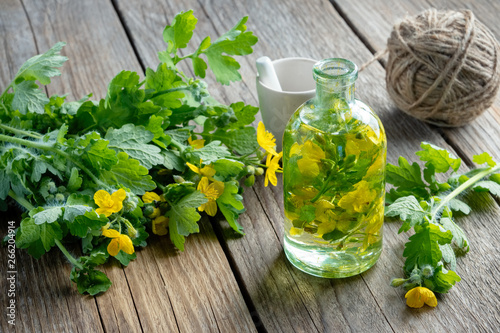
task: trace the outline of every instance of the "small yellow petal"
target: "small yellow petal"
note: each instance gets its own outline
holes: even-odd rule
[[[108,209],[110,208],[105,207],[107,208],[98,208],[95,210],[98,215],[104,214],[107,218],[108,217],[114,212]]]
[[[427,288],[423,287],[416,287],[407,292],[405,296],[407,300],[407,306],[414,308],[420,308],[425,304],[423,303],[427,304],[432,307],[437,306],[437,300],[433,292]]]
[[[188,139],[188,143],[193,147],[197,149],[203,148],[205,143],[205,140],[201,139],[192,140],[190,136]]]
[[[303,145],[301,145],[296,142],[292,145],[292,146],[290,150],[290,156],[295,155],[297,155],[301,153],[301,148],[302,150]]]
[[[266,151],[271,154],[275,156],[279,154],[275,151],[276,144],[275,141],[276,141],[272,133],[266,131],[265,126],[262,122],[259,122],[257,130],[257,141],[260,147],[261,147]]]
[[[217,197],[215,199],[219,198],[223,193],[225,188],[225,186],[223,182],[219,181],[214,181],[212,184],[214,189],[217,191]]]
[[[298,228],[294,227],[291,227],[290,231],[290,235],[294,236],[301,235],[303,233],[303,229]]]
[[[159,217],[161,212],[159,208],[154,208],[153,213],[146,217],[148,217],[152,219]]]
[[[297,165],[299,170],[303,176],[308,177],[314,177],[318,176],[320,171],[318,163],[316,163],[316,161],[306,157],[303,158],[297,161]]]
[[[209,185],[209,181],[207,177],[202,177],[202,178],[199,183],[197,188],[200,192],[204,193],[205,192]]]
[[[111,199],[116,202],[119,201],[119,202],[123,202],[127,195],[125,190],[124,189],[120,189],[111,194]]]
[[[157,193],[153,192],[146,192],[142,197],[143,202],[146,203],[151,203],[154,201],[161,201],[161,199],[159,195]]]
[[[128,235],[120,235],[119,239],[120,245],[120,249],[126,253],[128,254],[132,254],[135,252],[132,240],[130,238]]]
[[[169,220],[167,217],[163,216],[159,216],[153,220],[152,227],[153,233],[162,236],[167,234],[168,232],[167,225],[168,227]]]
[[[199,173],[203,176],[209,177],[210,178],[214,176],[216,172],[217,171],[213,168],[209,166],[206,166],[202,168]]]
[[[217,205],[215,201],[213,200],[209,200],[205,205],[205,210],[207,214],[211,216],[215,216],[217,212]]]
[[[120,245],[119,240],[115,238],[116,239],[112,239],[107,248],[108,253],[112,256],[116,256],[119,253],[120,249]]]
[[[94,195],[94,200],[96,204],[100,207],[107,205],[107,204],[111,198],[110,194],[107,191],[103,190],[98,190]]]
[[[186,165],[194,172],[199,174],[200,172],[199,168],[192,164],[188,162],[186,162]]]
[[[120,235],[121,234],[117,231],[113,229],[107,229],[102,232],[103,237],[104,236],[110,238],[118,238]]]

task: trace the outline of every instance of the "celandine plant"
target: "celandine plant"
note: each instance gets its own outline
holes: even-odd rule
[[[205,82],[188,76],[176,67],[183,59],[191,59],[196,76],[204,78],[208,67],[220,83],[225,84],[241,79],[238,62],[231,56],[250,54],[257,39],[245,26],[246,16],[230,30],[214,41],[207,36],[193,53],[180,57],[177,52],[188,45],[197,22],[191,10],[177,15],[162,34],[168,48],[158,53],[160,62],[156,69],[148,68],[142,82],[136,72],[122,71],[111,81],[105,99],[90,101],[91,94],[77,102],[66,102],[64,95],[47,97],[38,84],[49,85],[51,77],[61,74],[58,68],[68,59],[59,54],[65,43],[58,43],[46,53],[33,57],[26,62],[0,96],[0,204],[5,211],[8,201],[15,201],[26,210],[15,235],[17,247],[25,249],[36,259],[56,245],[72,263],[71,280],[75,282],[80,293],[96,294],[109,289],[111,282],[97,267],[113,256],[125,266],[136,257],[135,248],[146,246],[148,231],[160,235],[168,235],[177,249],[184,250],[185,236],[199,231],[200,212],[213,216],[220,210],[234,231],[244,234],[236,219],[244,210],[240,180],[252,187],[256,175],[262,175],[267,167],[266,178],[276,185],[277,161],[261,166],[260,161],[265,155],[259,145],[260,141],[267,149],[275,147],[274,138],[259,124],[259,135],[251,124],[258,109],[240,102],[225,106],[210,96]],[[83,256],[76,258],[69,253],[65,244],[79,244]]]

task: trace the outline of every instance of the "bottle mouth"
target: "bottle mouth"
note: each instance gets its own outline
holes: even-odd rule
[[[319,61],[315,64],[313,68],[313,76],[316,82],[321,83],[325,83],[329,81],[334,81],[338,82],[340,86],[344,86],[349,85],[355,82],[358,76],[358,67],[353,62],[343,58],[330,58]]]

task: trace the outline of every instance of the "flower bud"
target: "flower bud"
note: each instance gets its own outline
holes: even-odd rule
[[[256,167],[255,174],[255,175],[259,176],[264,174],[264,169],[260,167],[258,167],[257,169]]]
[[[181,184],[179,183],[184,183],[185,181],[186,180],[182,177],[178,175],[174,175],[173,178],[175,182]]]
[[[67,191],[65,190],[67,190],[65,186],[59,186],[57,189],[59,193],[63,193]]]
[[[254,185],[255,181],[255,177],[253,174],[249,176],[245,179],[244,184],[248,187],[250,187]]]
[[[134,211],[137,207],[138,201],[139,201],[137,196],[134,194],[130,192],[128,192],[127,191],[125,200],[123,202],[123,211],[126,212],[130,212]]]
[[[65,196],[61,193],[57,193],[55,196],[55,200],[59,201],[60,202],[64,201],[65,200]]]
[[[53,194],[57,192],[57,188],[54,182],[52,181],[51,181],[47,183],[47,186],[49,193]]]
[[[252,175],[254,174],[256,170],[254,169],[256,168],[250,165],[246,167],[246,169],[247,173]]]
[[[432,277],[434,273],[434,269],[429,265],[424,265],[421,270],[424,277],[428,278]]]
[[[408,280],[406,279],[399,278],[396,278],[392,279],[392,280],[390,284],[393,287],[398,287],[405,283]]]
[[[133,239],[137,238],[139,234],[138,233],[136,229],[131,225],[129,225],[127,229],[128,235],[131,239]]]
[[[144,215],[150,218],[153,213],[154,215],[155,209],[154,205],[150,204],[146,204],[143,211]]]

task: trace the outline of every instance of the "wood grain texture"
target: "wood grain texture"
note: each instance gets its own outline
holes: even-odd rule
[[[245,204],[248,212],[240,218],[247,235],[237,239],[224,222],[219,222],[230,254],[257,311],[263,327],[271,331],[327,331],[331,329],[360,331],[376,323],[372,330],[412,331],[416,326],[423,330],[444,331],[456,322],[456,328],[463,330],[470,326],[467,322],[460,325],[461,316],[453,313],[457,310],[445,304],[472,303],[473,294],[462,293],[440,307],[441,314],[426,310],[412,311],[404,304],[402,291],[388,286],[391,277],[401,275],[403,244],[408,235],[397,235],[398,224],[387,224],[386,229],[384,255],[373,269],[356,278],[337,281],[316,279],[297,271],[286,262],[281,248],[282,228],[282,188],[264,188],[261,181],[245,192]],[[217,36],[231,27],[235,20],[244,15],[251,16],[247,26],[261,38],[253,54],[241,59],[243,82],[253,95],[249,98],[246,93],[228,100],[234,91],[241,92],[239,86],[221,97],[230,102],[240,99],[253,104],[257,104],[254,85],[255,75],[254,60],[264,54],[274,59],[286,56],[301,56],[319,59],[334,56],[348,57],[360,64],[371,57],[370,53],[327,2],[290,2],[286,4],[275,2],[202,2],[203,12],[199,11],[198,1],[185,2],[181,5],[165,4],[158,1],[146,6],[148,11],[144,12],[131,1],[118,1],[118,8],[123,12],[125,24],[129,27],[133,41],[145,46],[139,48],[139,55],[147,65],[155,59],[154,51],[164,46],[161,41],[145,37],[146,31],[152,31],[163,15],[169,17],[182,10],[193,8],[198,20],[198,29],[192,40],[200,41],[205,35]],[[436,130],[401,113],[393,107],[386,94],[383,68],[376,64],[361,74],[357,88],[361,99],[373,106],[385,125],[389,141],[389,161],[394,163],[399,155],[413,157],[421,141],[425,140],[450,148]],[[465,221],[485,225],[499,211],[491,200],[487,205],[492,211]],[[489,255],[480,250],[473,259],[471,254],[466,258],[479,262]],[[485,229],[472,225],[479,240],[488,233]],[[369,312],[373,317],[366,321],[360,320],[358,316]],[[474,312],[469,310],[466,317],[476,324]],[[137,22],[149,22],[145,28]],[[472,281],[481,274],[471,275]],[[481,301],[488,303],[487,295]],[[352,299],[363,299],[354,303]]]
[[[156,240],[150,247],[138,252],[138,257],[125,271],[115,259],[104,266],[103,270],[113,282],[113,286],[105,293],[96,297],[99,312],[96,323],[100,324],[99,313],[106,332],[120,332],[158,331],[167,332],[206,332],[231,331],[254,332],[255,327],[221,247],[211,227],[205,223],[200,235],[191,238],[186,245],[186,253],[178,253],[165,238]],[[69,94],[69,101],[89,92],[95,92],[94,97],[103,97],[106,92],[107,83],[122,69],[134,70],[144,75],[111,2],[91,1],[82,2],[64,0],[48,2],[26,1],[25,5],[35,34],[35,40],[43,51],[59,40],[65,40],[69,42],[63,53],[71,59],[63,68],[62,78],[56,78],[48,88],[49,94]],[[93,331],[92,320],[88,319],[88,325],[81,323],[81,328],[87,332]],[[53,273],[67,277],[54,264]],[[61,332],[77,330],[61,327]],[[74,286],[68,283],[66,287],[75,290]],[[50,298],[46,306],[52,306]],[[75,295],[76,301],[83,297]],[[54,288],[53,293],[57,294],[58,290]]]

